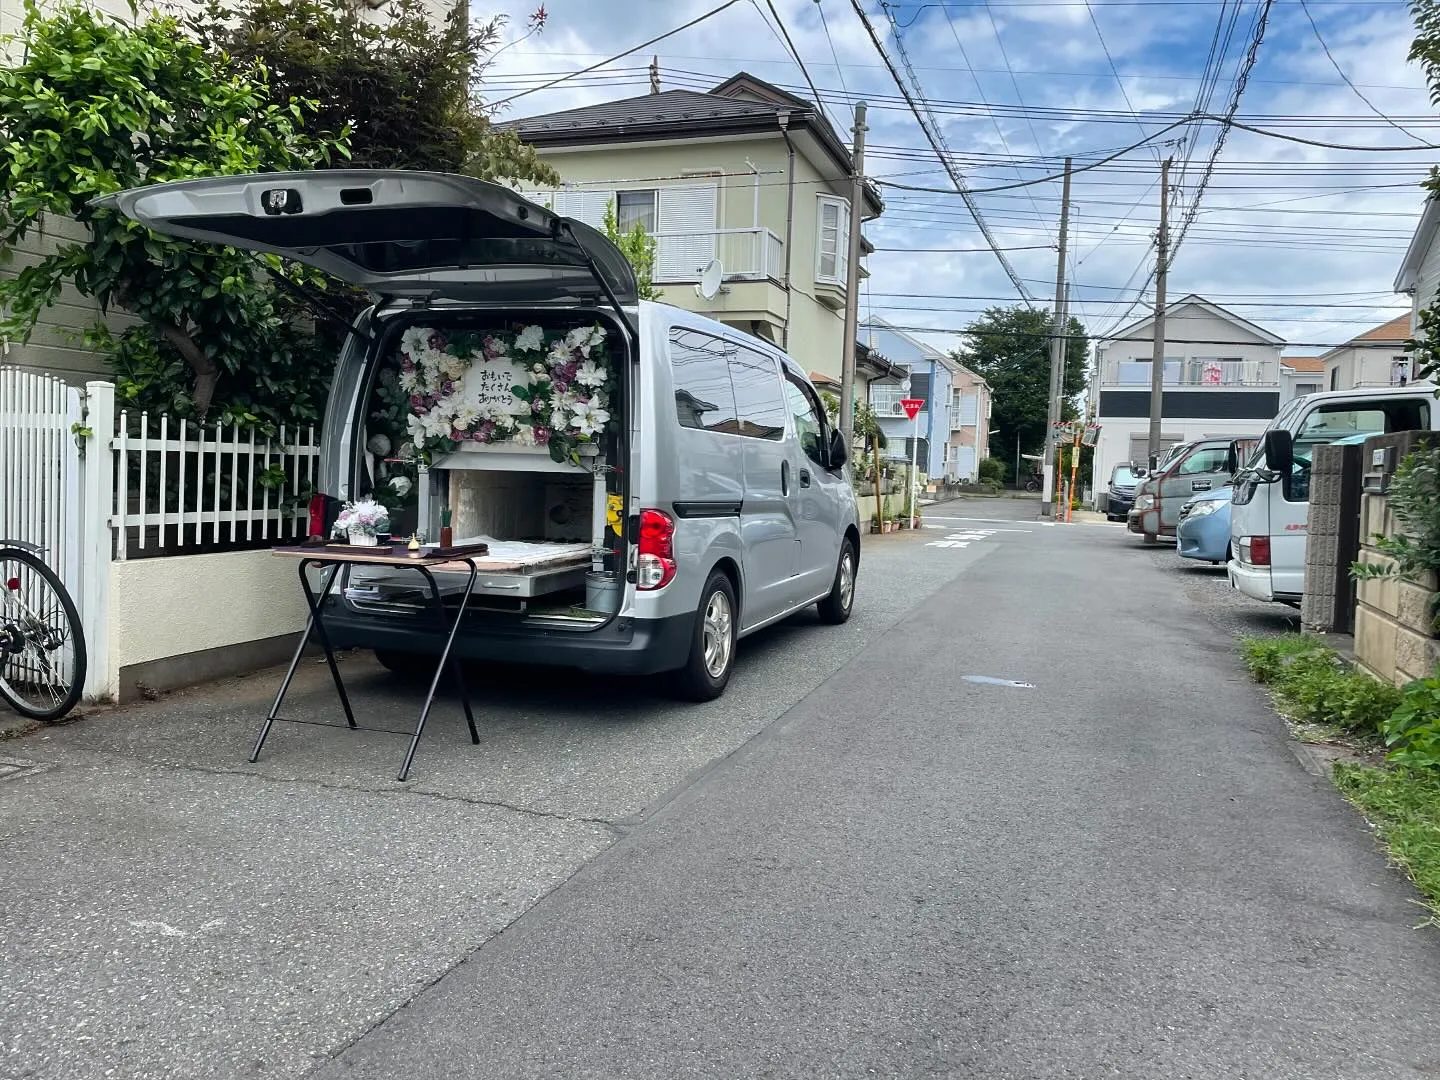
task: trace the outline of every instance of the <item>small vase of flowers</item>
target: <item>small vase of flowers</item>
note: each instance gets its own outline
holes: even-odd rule
[[[346,503],[336,520],[333,534],[345,536],[349,543],[356,546],[377,546],[378,534],[389,531],[389,514],[385,507],[371,499],[363,499],[352,503]]]

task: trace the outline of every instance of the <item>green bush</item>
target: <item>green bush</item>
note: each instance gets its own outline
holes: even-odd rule
[[[978,468],[978,479],[983,483],[993,483],[1003,486],[1006,470],[1004,462],[997,458],[989,457],[980,462]]]
[[[1246,664],[1256,680],[1270,687],[1287,714],[1298,722],[1339,728],[1359,735],[1380,735],[1401,703],[1401,691],[1345,666],[1336,653],[1316,638],[1300,634],[1273,638],[1249,638],[1241,644]]]
[[[1400,692],[1400,704],[1381,728],[1386,745],[1391,747],[1388,760],[1404,766],[1425,769],[1440,769],[1440,668],[1430,676],[1407,684]]]
[[[1392,860],[1402,868],[1427,898],[1433,917],[1440,914],[1440,775],[1433,771],[1404,768],[1383,769],[1337,762],[1334,772],[1335,782],[1341,793],[1362,811],[1385,842]]]

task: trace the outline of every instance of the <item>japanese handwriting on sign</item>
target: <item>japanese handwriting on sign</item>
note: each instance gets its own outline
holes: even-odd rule
[[[466,374],[464,381],[466,396],[477,405],[483,407],[497,408],[513,413],[523,412],[526,406],[514,396],[513,387],[530,382],[523,370],[513,363],[506,360],[486,360],[477,358]]]

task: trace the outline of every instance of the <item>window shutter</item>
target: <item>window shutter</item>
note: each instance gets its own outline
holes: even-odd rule
[[[655,281],[697,281],[702,267],[715,257],[718,195],[714,184],[687,186],[663,187],[658,190],[657,223],[657,255],[654,276]]]

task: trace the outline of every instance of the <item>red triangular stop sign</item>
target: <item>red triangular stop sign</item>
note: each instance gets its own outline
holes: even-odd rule
[[[907,419],[913,420],[921,409],[923,408],[925,403],[924,399],[901,399],[900,403],[905,412]]]

